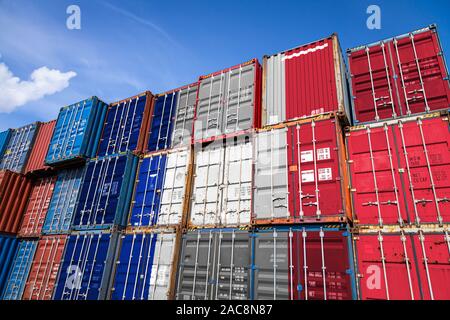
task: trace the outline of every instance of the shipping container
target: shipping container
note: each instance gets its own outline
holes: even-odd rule
[[[13,236],[5,235],[0,235],[0,296],[0,300],[4,300],[5,296],[3,294],[5,286],[6,288],[7,281],[10,271],[12,265],[16,254],[19,242],[17,238]]]
[[[444,230],[432,232],[419,229],[400,229],[396,232],[387,232],[380,230],[368,233],[358,233],[353,236],[358,283],[359,298],[365,300],[450,300],[450,291],[448,287],[450,273],[450,239],[448,231]]]
[[[80,190],[85,170],[85,168],[81,167],[80,168],[68,169],[59,171],[51,199],[42,229],[42,234],[65,234],[70,232],[76,205],[79,198]]]
[[[37,174],[51,168],[44,164],[45,159],[50,143],[51,138],[56,124],[56,120],[45,123],[41,123],[37,132],[35,142],[33,146],[26,166],[24,172],[28,174],[29,173]]]
[[[139,160],[139,165],[136,178],[128,225],[136,227],[141,226],[163,227],[164,226],[184,226],[186,222],[188,211],[190,185],[192,165],[192,154],[190,148],[181,148],[179,149],[174,149],[168,152],[148,155]]]
[[[349,300],[356,299],[356,293],[350,232],[334,227],[278,227],[276,228],[258,229],[254,236],[252,271],[254,269],[251,299],[260,300]]]
[[[45,177],[33,180],[32,187],[20,228],[18,234],[21,237],[39,237],[41,233],[53,193],[56,181],[56,175],[51,177]]]
[[[234,229],[200,229],[194,231],[190,231],[183,235],[178,273],[176,299],[181,300],[248,300],[251,295],[250,281],[251,277],[252,237],[250,231]]]
[[[86,158],[90,158],[94,157],[97,151],[103,124],[107,109],[107,105],[96,97],[90,98],[68,106],[61,108],[51,140],[45,160],[45,164],[52,166],[58,166],[69,163],[82,161]]]
[[[448,69],[445,63],[444,56],[435,24],[429,27],[368,45],[355,48],[348,50],[351,78],[354,113],[354,123],[374,122],[442,109],[448,109],[450,105],[450,89]]]
[[[0,170],[10,170],[19,173],[23,173],[28,160],[35,141],[36,134],[40,127],[40,123],[36,122],[37,123],[30,124],[17,129],[12,130],[11,136],[7,145],[0,163]]]
[[[134,151],[141,152],[144,147],[143,143],[144,137],[140,135],[145,135],[146,129],[150,120],[153,104],[153,96],[151,92],[147,91],[139,95],[110,104],[107,112],[97,152],[97,157],[115,154],[130,151]]]
[[[431,223],[441,224],[450,222],[450,178],[448,174],[450,170],[450,138],[449,125],[447,116],[442,117],[438,114],[433,114],[423,117],[413,117],[376,124],[364,125],[351,128],[347,135],[347,148],[351,178],[351,188],[353,200],[353,210],[359,225],[380,225],[399,224],[399,225]]]
[[[88,231],[71,234],[67,240],[60,268],[54,290],[53,300],[102,300],[106,299],[110,282],[112,268],[116,251],[119,234],[113,233],[94,231]]]
[[[113,285],[111,291],[111,300],[162,300],[173,299],[175,291],[176,271],[178,265],[179,249],[181,237],[180,233],[172,232],[168,230],[164,231],[155,231],[142,232],[131,231],[121,236],[121,243],[115,267]]]
[[[194,127],[194,141],[206,141],[230,135],[240,134],[261,126],[261,66],[256,58],[245,63],[205,76],[201,76],[199,80],[199,88],[195,112]]]
[[[195,227],[234,227],[251,225],[251,209],[253,146],[251,133],[220,140],[217,140],[206,144],[195,146],[194,172],[189,225]]]
[[[28,240],[21,240],[18,244],[17,250],[13,254],[14,260],[12,260],[12,264],[7,280],[3,294],[2,300],[21,300],[25,286],[29,273],[31,266],[35,253],[38,241]]]
[[[350,118],[351,114],[348,83],[348,75],[337,35],[333,34],[329,37],[269,56],[265,56],[263,60],[263,102],[262,121],[263,125],[271,125],[300,118],[331,112],[343,113]]]
[[[12,133],[12,129],[8,129],[8,130],[1,132],[0,133],[0,160],[1,162],[4,153],[8,144]]]
[[[24,176],[8,170],[0,170],[0,233],[16,234],[19,230],[32,185],[30,180]]]
[[[53,235],[51,236],[43,236],[38,242],[35,255],[31,265],[28,279],[25,285],[24,291],[22,296],[22,300],[51,300],[55,283],[63,254],[67,237],[66,235]]]
[[[125,226],[126,224],[132,196],[138,158],[130,153],[125,154],[98,158],[90,160],[87,164],[82,185],[80,189],[80,195],[76,207],[72,225],[74,230],[109,229],[115,226]]]
[[[253,208],[253,223],[257,224],[312,223],[320,222],[335,223],[345,222],[352,219],[349,188],[349,178],[346,160],[342,118],[335,114],[329,114],[320,116],[307,118],[269,127],[260,131],[256,134],[255,153],[255,166]]]

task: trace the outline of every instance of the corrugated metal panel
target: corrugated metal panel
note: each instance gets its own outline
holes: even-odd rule
[[[15,256],[19,241],[16,237],[4,235],[0,235],[0,298],[4,299],[2,295],[3,291],[6,286],[7,280],[13,260]]]
[[[75,230],[92,229],[107,229],[114,225],[125,226],[133,190],[133,184],[135,177],[138,158],[130,153],[126,154],[92,159],[87,165],[72,225]]]
[[[53,166],[68,162],[94,157],[97,149],[100,138],[102,127],[107,109],[107,105],[96,97],[93,97],[86,100],[61,108],[50,144],[48,152],[44,163]]]
[[[39,129],[36,135],[36,139],[32,149],[25,170],[26,174],[27,173],[45,170],[50,167],[44,165],[45,158],[48,151],[49,146],[52,135],[56,124],[56,120],[45,123],[42,123],[39,127]]]
[[[148,121],[151,112],[153,95],[148,91],[144,93],[109,105],[98,148],[97,155],[98,157],[130,151],[139,151],[143,148],[139,143],[140,134],[144,134],[146,125],[144,121]]]
[[[251,135],[243,135],[224,140],[219,140],[208,145],[202,146],[200,150],[195,150],[194,176],[190,220],[192,226],[208,227],[217,226],[245,226],[250,224],[251,212],[252,176],[253,146]]]
[[[404,35],[382,41],[377,43],[348,50],[349,59],[352,76],[352,87],[355,122],[371,122],[419,113],[442,109],[448,109],[450,105],[450,86],[447,68],[437,32],[436,26],[432,26]]]
[[[136,226],[169,226],[182,225],[187,214],[185,211],[187,189],[189,168],[191,164],[191,154],[190,149],[183,148],[162,154],[145,156],[140,162],[137,176],[129,221],[129,225]]]
[[[350,167],[354,212],[360,224],[367,225],[403,224],[412,223],[419,225],[425,223],[436,223],[441,224],[450,222],[450,181],[448,175],[450,171],[450,141],[449,126],[447,117],[430,117],[421,118],[411,118],[384,123],[355,127],[347,134],[347,144],[350,163]]]
[[[174,123],[171,146],[172,148],[189,145],[191,142],[193,128],[193,124],[195,112],[195,108],[198,92],[199,85],[198,82],[193,84],[183,87],[177,90],[178,92],[176,112]]]
[[[264,57],[263,84],[263,125],[270,125],[298,118],[330,112],[343,112],[350,118],[350,103],[348,97],[348,82],[347,73],[338,40],[336,34],[324,39],[273,55]]]
[[[178,254],[176,250],[178,247],[179,236],[175,233],[160,232],[148,233],[139,233],[127,234],[122,236],[120,254],[116,263],[115,277],[112,292],[111,299],[116,300],[164,300],[169,299],[173,295]]]
[[[77,202],[85,169],[83,168],[76,168],[74,169],[68,169],[59,172],[58,176],[43,227],[42,228],[42,233],[47,234],[63,234],[68,233],[71,229],[71,225]]]
[[[1,132],[0,133],[0,162],[2,158],[7,146],[12,133],[12,129],[8,129],[8,130]]]
[[[353,265],[350,232],[335,229],[319,228],[299,228],[280,228],[264,230],[260,230],[255,234],[253,266],[254,272],[253,294],[252,298],[258,300],[351,300],[356,297],[355,293]]]
[[[255,59],[246,63],[205,76],[200,77],[199,89],[194,124],[194,138],[196,141],[205,140],[230,134],[241,133],[250,129],[260,127],[261,123],[261,97],[260,86],[261,68],[257,60]]]
[[[57,176],[42,178],[33,181],[33,185],[25,211],[20,229],[18,233],[20,237],[38,237],[40,236],[53,193]]]
[[[179,266],[176,299],[181,300],[248,300],[250,296],[251,258],[251,232],[229,229],[206,229],[204,230],[190,231],[183,236],[182,247]]]
[[[30,180],[22,175],[9,171],[0,171],[0,232],[13,234],[17,233],[20,227],[23,215],[32,186]]]
[[[112,267],[119,237],[117,233],[112,234],[92,231],[69,235],[64,253],[54,291],[53,300],[103,300],[106,298],[110,281]]]
[[[2,159],[0,163],[0,170],[10,170],[19,173],[23,172],[27,163],[28,159],[34,144],[36,133],[40,125],[39,123],[35,123],[13,130],[11,136],[7,145]]]
[[[356,264],[359,277],[358,281],[360,298],[364,300],[448,300],[450,296],[447,286],[450,272],[449,254],[450,239],[447,231],[430,233],[419,230],[396,232],[385,232],[379,231],[373,234],[360,234],[354,236],[354,245],[356,257]]]
[[[14,258],[5,288],[2,299],[5,300],[21,300],[24,289],[29,273],[37,245],[37,241],[31,241],[23,240],[18,243],[18,247],[17,251],[14,251]]]
[[[22,300],[50,300],[52,297],[54,287],[61,261],[67,237],[67,236],[43,236],[38,242],[36,252],[30,269],[29,276],[24,289]]]

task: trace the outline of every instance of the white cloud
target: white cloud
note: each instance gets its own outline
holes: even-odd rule
[[[8,113],[12,112],[17,108],[31,101],[39,100],[45,96],[54,94],[63,90],[69,86],[69,81],[78,74],[72,71],[64,72],[54,69],[50,69],[44,66],[33,71],[30,76],[30,80],[22,80],[14,75],[5,63],[0,63],[0,113]]]

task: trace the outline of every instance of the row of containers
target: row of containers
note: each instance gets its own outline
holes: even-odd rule
[[[148,92],[108,105],[95,97],[62,108],[56,121],[35,124],[0,134],[0,269],[0,293],[3,299],[424,299],[449,299],[450,245],[448,234],[450,185],[448,175],[450,163],[448,110],[450,93],[447,71],[434,25],[424,29],[364,47],[349,50],[350,75],[347,71],[336,35],[264,58],[262,68],[256,59],[203,77],[196,83],[158,95]]]

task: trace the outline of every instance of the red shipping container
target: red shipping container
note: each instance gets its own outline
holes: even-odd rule
[[[411,233],[407,232],[398,232],[384,233],[380,231],[376,234],[360,234],[354,236],[354,243],[359,291],[359,298],[363,300],[426,300],[437,299],[446,300],[450,299],[450,291],[448,287],[450,276],[449,248],[450,244],[450,239],[447,232],[431,233],[426,233],[416,230]]]
[[[31,189],[31,181],[24,176],[7,170],[0,171],[0,233],[16,234],[20,227],[23,215]]]
[[[263,110],[262,119],[263,125],[271,125],[282,122],[309,116],[331,112],[343,112],[350,118],[350,101],[348,95],[348,76],[337,35],[333,34],[329,37],[289,50],[269,56],[265,56],[263,62]]]
[[[45,170],[50,169],[50,167],[44,165],[44,161],[48,150],[53,133],[56,122],[56,120],[45,123],[41,123],[29,158],[25,169],[25,173],[34,173]]]
[[[21,227],[19,231],[19,236],[24,237],[40,237],[42,227],[48,210],[56,181],[56,176],[48,177],[36,179],[33,184],[29,199],[25,211]]]
[[[431,223],[441,224],[450,222],[450,138],[448,117],[434,114],[427,117],[411,118],[384,123],[353,127],[347,135],[347,144],[353,201],[353,212],[359,224],[364,225],[414,224]]]
[[[55,236],[45,236],[39,241],[31,267],[28,279],[26,283],[23,295],[21,300],[51,300],[54,288],[66,242],[67,236],[63,235],[57,235]]]
[[[351,78],[355,122],[371,122],[442,109],[448,109],[450,105],[450,88],[447,68],[445,64],[444,57],[438,36],[436,26],[432,26],[400,36],[373,44],[348,50]]]

